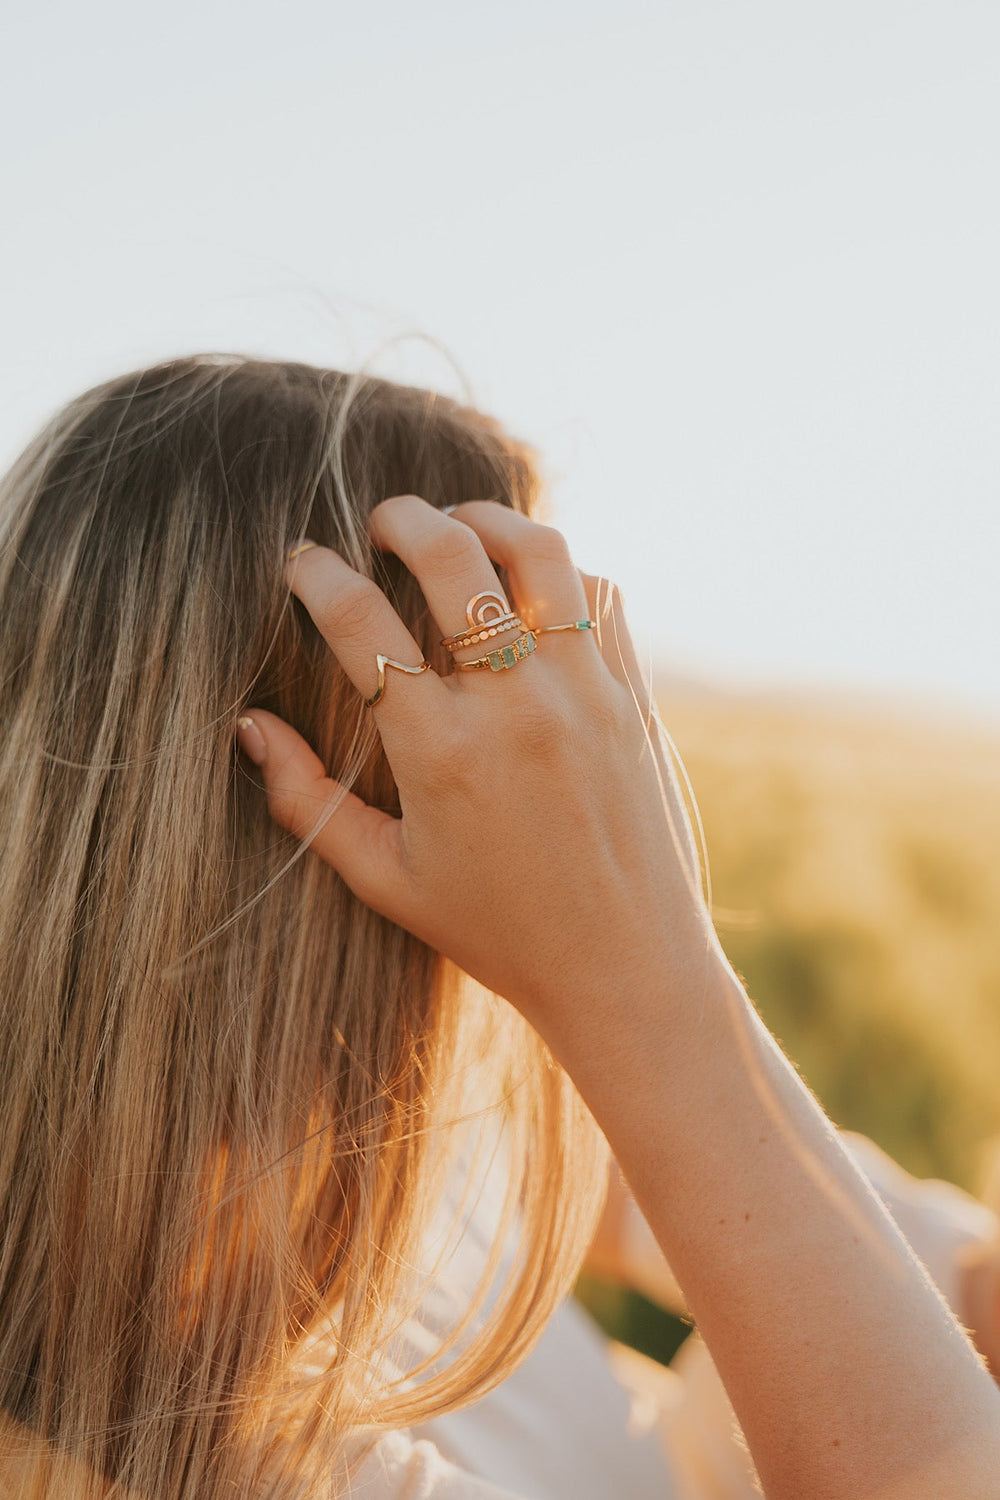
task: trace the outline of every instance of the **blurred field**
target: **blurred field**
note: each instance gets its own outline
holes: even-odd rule
[[[917,1175],[940,1175],[979,1190],[1000,1126],[1000,732],[837,702],[774,700],[679,690],[661,694],[661,712],[688,769],[704,819],[717,923],[727,951],[771,1028],[836,1123],[867,1133]],[[584,1288],[585,1300],[623,1336],[665,1354],[675,1339],[669,1327],[651,1326],[643,1306],[595,1288]]]
[[[984,1142],[1000,1131],[1000,734],[852,708],[685,694],[662,703],[663,716],[688,768],[705,824],[717,921],[727,950],[771,1027],[836,1122],[868,1133],[916,1174],[946,1175],[972,1188],[978,1184]]]

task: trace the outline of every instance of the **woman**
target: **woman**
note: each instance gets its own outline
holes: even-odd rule
[[[0,1369],[11,1494],[194,1497],[407,1493],[468,1498],[492,1493],[400,1433],[497,1382],[527,1352],[570,1282],[602,1199],[601,1146],[580,1097],[605,1131],[712,1350],[770,1497],[992,1496],[1000,1451],[998,1396],[977,1357],[750,1005],[714,938],[679,791],[655,731],[618,603],[576,572],[560,536],[528,519],[539,487],[530,455],[484,418],[425,392],[295,366],[200,358],[177,362],[105,385],[66,408],[15,465],[3,497],[0,951],[4,1013]],[[484,1298],[512,1232],[521,1243],[478,1337],[401,1369],[402,1329],[450,1251],[432,1215],[471,1138],[503,1153],[504,1203],[481,1280]]]

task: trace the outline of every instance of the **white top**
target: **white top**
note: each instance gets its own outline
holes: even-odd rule
[[[622,1379],[644,1363],[639,1356],[620,1364],[608,1342],[573,1302],[559,1308],[532,1354],[505,1382],[478,1403],[413,1430],[384,1437],[359,1473],[350,1492],[364,1500],[626,1500],[759,1500],[760,1493],[723,1388],[703,1344],[689,1339],[673,1371],[658,1370],[645,1383],[654,1400],[643,1403]],[[950,1184],[916,1181],[863,1137],[847,1137],[846,1144],[950,1301],[957,1293],[956,1263],[960,1247],[997,1236],[996,1216]],[[483,1246],[489,1242],[493,1220],[488,1194],[483,1194],[466,1220],[456,1252],[424,1301],[403,1353],[410,1356],[426,1353],[475,1283]],[[456,1214],[453,1199],[442,1209],[445,1216]]]
[[[609,1358],[609,1342],[575,1301],[566,1301],[554,1314],[536,1348],[523,1364],[495,1390],[472,1406],[439,1418],[416,1430],[415,1435],[433,1439],[444,1455],[459,1466],[485,1477],[527,1500],[608,1500],[611,1495],[633,1500],[678,1500],[658,1428],[658,1407],[627,1390]]]
[[[500,1386],[472,1405],[380,1442],[351,1491],[372,1500],[515,1500],[605,1500],[616,1494],[632,1500],[682,1500],[673,1485],[654,1406],[638,1404],[612,1368],[608,1341],[578,1304],[569,1299],[556,1310],[531,1354]],[[466,1314],[499,1231],[508,1167],[496,1120],[487,1119],[470,1128],[428,1237],[424,1264],[435,1267],[417,1309],[392,1349],[391,1366],[405,1371],[435,1356],[441,1344]],[[474,1342],[509,1274],[517,1245],[507,1245],[489,1296],[457,1347]]]
[[[408,1434],[394,1433],[384,1438],[352,1483],[349,1494],[359,1500],[522,1500],[466,1471],[461,1471],[444,1458],[435,1444],[427,1440],[417,1440]]]

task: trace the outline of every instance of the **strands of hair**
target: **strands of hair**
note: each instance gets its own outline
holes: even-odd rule
[[[346,784],[385,809],[397,807],[393,780],[368,714],[282,579],[286,549],[306,533],[381,583],[433,662],[441,651],[415,580],[369,544],[365,518],[385,495],[414,491],[442,507],[485,497],[530,511],[539,491],[532,455],[483,415],[423,390],[296,365],[210,357],[179,360],[111,382],[73,401],[26,450],[0,491],[0,1354],[0,1494],[80,1500],[106,1496],[198,1500],[241,1494],[292,1500],[334,1491],[372,1434],[457,1406],[501,1379],[529,1347],[576,1272],[603,1186],[598,1136],[566,1078],[508,1006],[472,987],[434,952],[363,906],[330,869],[270,823],[262,793],[233,747],[234,718],[252,701],[293,722]],[[423,1237],[468,1121],[470,1089],[503,1120],[511,1172],[502,1234],[519,1233],[520,1256],[481,1336],[420,1379],[391,1367],[394,1333],[431,1275]]]

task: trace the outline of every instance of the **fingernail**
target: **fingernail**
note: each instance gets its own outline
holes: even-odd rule
[[[306,538],[303,538],[294,544],[287,554],[287,563],[293,562],[298,556],[306,551],[317,547],[319,545],[313,541]]]
[[[266,757],[266,745],[263,735],[254,720],[249,716],[242,716],[237,719],[236,734],[239,745],[248,758],[256,765],[262,765]]]

